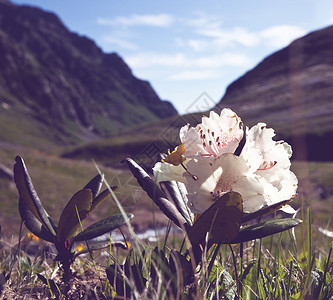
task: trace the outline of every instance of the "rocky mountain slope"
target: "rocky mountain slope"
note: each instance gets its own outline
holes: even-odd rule
[[[46,139],[50,146],[55,143],[66,145],[94,139],[116,133],[120,130],[140,123],[159,120],[177,114],[172,104],[166,101],[161,101],[149,83],[134,77],[130,69],[117,53],[106,54],[90,39],[71,32],[66,28],[56,15],[33,7],[15,5],[5,0],[0,0],[0,141],[38,144],[40,139]]]
[[[332,140],[333,135],[333,26],[311,33],[293,42],[288,46],[274,53],[266,58],[253,69],[229,85],[224,95],[217,107],[229,107],[233,109],[248,123],[253,124],[259,121],[265,122],[271,127],[275,128],[278,134],[293,144],[295,158],[306,160],[333,160]]]

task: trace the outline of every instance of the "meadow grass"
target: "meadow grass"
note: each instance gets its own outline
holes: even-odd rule
[[[329,228],[332,208],[330,189],[333,178],[332,163],[321,163],[295,162],[294,167],[305,196],[296,202],[296,206],[301,208],[297,216],[304,222],[294,229],[272,236],[239,245],[230,245],[214,246],[208,251],[204,251],[202,263],[197,266],[192,264],[189,272],[190,254],[190,246],[182,234],[167,234],[162,236],[155,242],[138,239],[133,229],[128,235],[131,245],[130,249],[123,249],[112,240],[101,249],[78,257],[72,266],[74,275],[70,292],[67,296],[73,299],[82,298],[111,299],[115,298],[152,299],[333,299],[332,233],[328,231],[322,233],[319,229]],[[54,255],[46,243],[39,241],[32,241],[24,234],[19,244],[9,225],[8,219],[3,219],[0,248],[0,283],[3,298],[30,299],[46,298],[65,299],[59,266],[53,261]],[[45,206],[54,216],[60,215],[58,207],[62,208],[72,194],[97,172],[96,167],[90,162],[61,159],[57,157],[28,151],[23,153],[37,191]],[[125,193],[135,185],[135,180],[128,173],[102,166],[101,170],[105,173],[107,182],[111,185],[115,185],[114,178],[123,184],[116,198],[122,203],[103,210],[101,214],[111,214],[125,205],[124,211],[128,212],[128,208],[143,206],[147,209],[151,209],[151,200],[146,198],[137,204],[133,194],[129,195]],[[19,227],[16,190],[8,182],[0,181],[1,185],[2,216],[16,213],[16,231]],[[305,190],[309,181],[312,185],[319,184],[326,194],[319,197],[311,189]],[[13,151],[0,151],[1,161],[14,161]],[[113,277],[105,271],[111,267],[117,276]],[[39,250],[28,255],[27,250],[32,247]],[[120,281],[123,286],[122,290],[118,290]]]
[[[187,241],[183,246],[183,236],[169,234],[154,243],[137,239],[134,232],[130,230],[131,234],[131,247],[128,251],[115,246],[110,243],[103,249],[77,259],[73,265],[74,276],[68,300],[79,296],[94,297],[101,299],[123,299],[127,298],[138,299],[333,299],[333,281],[332,238],[320,233],[311,219],[311,209],[299,212],[304,223],[294,229],[258,240],[236,245],[215,245],[208,251],[204,251],[202,263],[197,266],[193,265],[191,276],[187,274],[186,262],[175,259],[175,254],[182,254],[186,261],[190,263],[190,246]],[[10,242],[2,240],[2,246],[0,259],[1,273],[1,282],[4,298],[15,294],[17,299],[37,299],[43,297],[58,299],[65,299],[58,265],[42,251],[37,251],[32,257],[24,251],[29,243],[25,236],[20,246],[13,247]],[[115,277],[110,277],[106,269],[112,267]],[[40,243],[39,249],[43,248],[43,242],[33,242]],[[139,285],[138,280],[143,281],[143,287]],[[110,283],[111,278],[115,281]],[[123,285],[121,289],[119,282]]]

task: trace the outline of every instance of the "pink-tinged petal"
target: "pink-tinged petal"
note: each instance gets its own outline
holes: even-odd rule
[[[242,123],[240,118],[230,109],[223,109],[219,115],[211,110],[209,117],[204,116],[201,123],[194,128],[187,125],[180,130],[180,138],[185,147],[185,156],[190,157],[195,155],[199,156],[200,155],[206,157],[212,156],[213,157],[217,157],[225,153],[232,153],[236,150],[243,135]]]

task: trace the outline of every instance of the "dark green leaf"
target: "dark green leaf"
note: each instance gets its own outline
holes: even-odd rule
[[[186,257],[179,252],[175,250],[172,250],[170,254],[170,268],[172,272],[176,277],[182,288],[186,285],[191,284],[194,280],[194,275],[193,268],[191,262],[186,259]]]
[[[188,223],[191,224],[191,219],[189,215],[189,211],[185,204],[186,202],[187,204],[187,199],[185,199],[185,195],[181,193],[179,185],[184,183],[180,183],[175,181],[166,181],[160,183],[161,186],[163,191],[167,194],[169,194],[175,205],[178,210]]]
[[[113,230],[127,223],[124,218],[121,214],[117,215],[114,215],[106,218],[100,221],[95,223],[87,228],[82,232],[81,232],[76,236],[74,238],[74,242],[88,240],[94,238],[95,238]],[[127,216],[129,219],[133,218],[133,215],[128,213]]]
[[[22,202],[21,207],[25,211],[29,210],[44,227],[48,231],[54,236],[56,236],[55,226],[52,220],[44,208],[35,190],[31,179],[27,169],[23,160],[21,157],[17,156],[16,158],[16,162],[14,166],[14,178],[19,194],[19,202]]]
[[[55,241],[55,236],[49,231],[46,228],[24,204],[23,201],[19,201],[19,209],[20,215],[26,226],[30,231],[38,237],[46,241],[53,242]]]
[[[241,229],[237,237],[229,243],[232,244],[240,243],[257,239],[261,238],[277,233],[290,229],[296,226],[302,222],[300,219],[290,218],[282,218],[284,219],[271,220],[250,226]]]
[[[98,195],[98,196],[93,199],[92,205],[90,211],[94,210],[97,207],[110,196],[111,192],[107,189],[105,190]],[[112,187],[111,187],[112,189],[114,188]]]
[[[92,194],[91,190],[87,189],[83,189],[78,192],[73,196],[64,209],[61,215],[59,220],[57,236],[57,240],[62,244],[67,240],[74,235],[79,225],[79,217],[81,221],[83,221],[90,209],[92,204]]]
[[[139,184],[146,192],[151,199],[155,202],[168,218],[181,228],[185,228],[187,230],[190,226],[185,219],[179,212],[174,204],[168,200],[166,195],[160,189],[157,185],[150,177],[136,162],[128,158],[125,160],[131,171],[136,178]]]
[[[249,273],[253,267],[253,265],[254,267],[256,263],[255,262],[251,262],[245,269],[241,275],[240,280],[241,281],[245,280],[246,277]]]
[[[156,246],[151,254],[151,261],[152,259],[151,266],[151,277],[154,285],[158,283],[159,279],[159,273],[161,277],[162,276],[166,283],[169,280],[172,275],[172,273],[169,268],[169,264],[165,255],[163,251],[158,249]]]
[[[130,270],[130,274],[129,278],[134,281],[136,289],[139,293],[142,293],[143,289],[144,290],[147,280],[144,278],[143,273],[139,266],[140,265],[135,264],[131,266]]]
[[[122,266],[118,264],[113,264],[115,265],[110,265],[106,270],[107,277],[108,279],[110,284],[113,288],[117,294],[117,295],[122,296],[125,294],[125,290],[127,296],[130,296],[131,290],[131,289],[127,282],[125,278],[124,270],[124,266]]]
[[[93,197],[93,200],[97,196],[101,188],[103,182],[104,176],[104,174],[97,174],[93,179],[89,181],[84,188],[85,189],[90,189],[92,193]]]
[[[235,238],[238,234],[241,223],[243,202],[241,195],[235,192],[230,192],[225,194],[206,210],[195,222],[188,232],[188,236],[192,244],[193,245],[204,244],[208,232],[210,233],[208,241],[210,244],[215,243],[226,243]]]
[[[127,259],[125,265],[112,265],[106,268],[106,272],[109,282],[114,289],[118,296],[123,296],[126,290],[126,296],[130,298],[130,296],[134,287],[140,294],[142,292],[146,285],[147,280],[143,276],[142,270],[140,269],[138,265],[134,265],[130,266]]]
[[[292,200],[290,199],[288,200],[284,200],[269,206],[264,207],[257,211],[252,213],[246,214],[243,215],[242,220],[242,224],[254,219],[267,215],[274,212],[278,210]]]

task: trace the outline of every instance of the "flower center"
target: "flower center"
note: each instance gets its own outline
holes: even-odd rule
[[[206,132],[202,129],[200,129],[200,136],[203,146],[203,148],[209,153],[203,154],[201,155],[204,156],[212,156],[216,157],[218,156],[221,149],[225,148],[228,144],[230,140],[230,137],[226,133],[221,130],[219,134],[216,134],[208,128]]]

